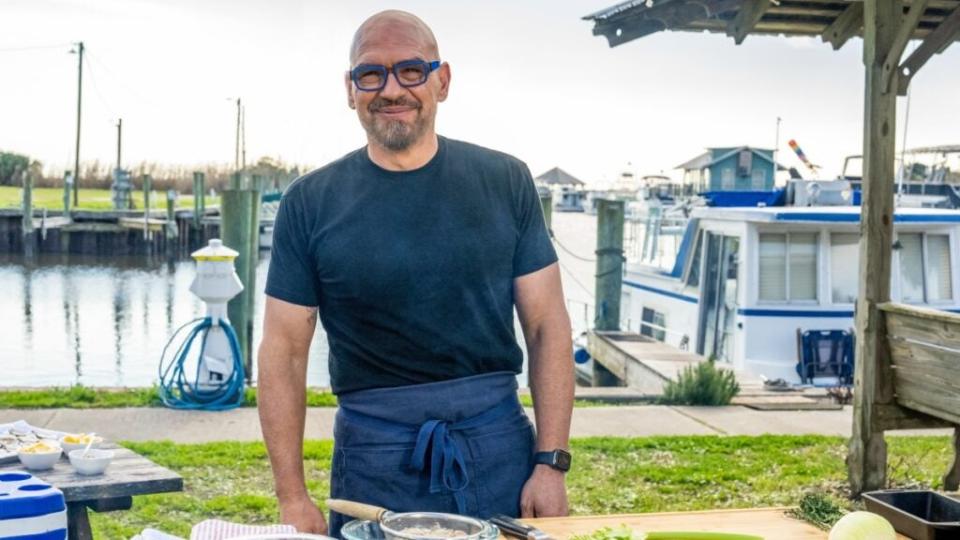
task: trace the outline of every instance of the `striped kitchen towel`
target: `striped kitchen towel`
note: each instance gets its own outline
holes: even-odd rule
[[[196,524],[191,531],[190,540],[226,540],[242,536],[274,534],[296,533],[295,527],[291,525],[246,525],[215,519],[209,519]]]

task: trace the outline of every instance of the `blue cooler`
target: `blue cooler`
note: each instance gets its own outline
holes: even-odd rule
[[[39,479],[23,472],[0,473],[0,540],[64,540],[67,536],[67,515],[65,501],[62,492]]]

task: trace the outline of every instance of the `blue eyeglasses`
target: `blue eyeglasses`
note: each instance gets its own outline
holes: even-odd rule
[[[398,83],[405,88],[414,87],[425,83],[431,72],[439,68],[442,62],[438,60],[429,62],[415,59],[398,62],[391,67],[377,64],[361,64],[351,70],[350,76],[358,90],[370,92],[382,90],[386,85],[388,74],[391,70]]]

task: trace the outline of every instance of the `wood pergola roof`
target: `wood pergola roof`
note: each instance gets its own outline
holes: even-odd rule
[[[862,37],[864,25],[864,1],[826,0],[629,0],[583,17],[594,22],[593,35],[605,36],[611,48],[663,30],[723,33],[733,37],[738,45],[750,34],[818,37],[838,50],[853,37]],[[905,25],[912,28],[911,33],[902,37],[904,44],[910,39],[923,39],[924,43],[900,65],[898,93],[904,94],[911,77],[929,58],[960,38],[960,0],[912,0],[902,4],[904,18],[917,18],[917,25]]]

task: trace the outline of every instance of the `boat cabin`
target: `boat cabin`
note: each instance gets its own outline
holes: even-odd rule
[[[630,328],[729,365],[737,370],[794,383],[809,382],[797,368],[803,344],[798,336],[810,331],[852,336],[854,304],[857,292],[860,207],[853,206],[771,207],[703,207],[693,210],[672,266],[664,268],[628,262],[623,284],[623,309]],[[960,239],[960,212],[939,209],[903,208],[895,212],[895,237],[890,289],[894,301],[950,311],[960,312],[957,252]]]

